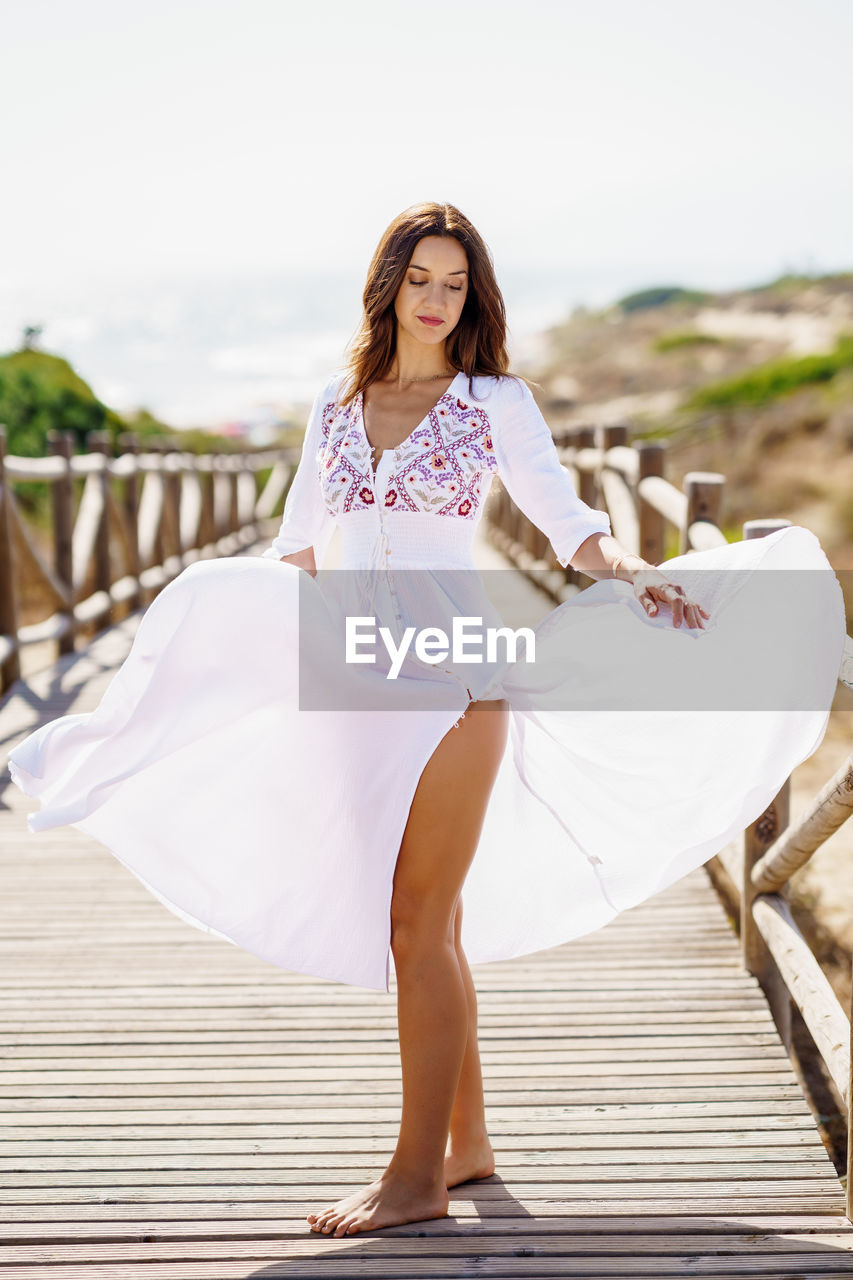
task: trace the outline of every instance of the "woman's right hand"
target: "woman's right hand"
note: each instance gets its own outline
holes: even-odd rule
[[[317,571],[314,554],[313,547],[309,547],[293,553],[280,557],[280,562],[289,563],[309,573],[312,578],[316,577]]]

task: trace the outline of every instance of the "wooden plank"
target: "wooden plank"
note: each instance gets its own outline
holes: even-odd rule
[[[482,1251],[476,1259],[441,1262],[432,1259],[427,1270],[424,1260],[373,1259],[348,1256],[318,1259],[319,1251],[309,1260],[270,1260],[265,1252],[253,1260],[204,1262],[162,1262],[152,1261],[52,1266],[49,1273],[52,1280],[139,1280],[140,1266],[145,1265],[145,1277],[154,1280],[234,1280],[236,1266],[263,1266],[263,1280],[285,1280],[289,1277],[316,1279],[320,1276],[348,1280],[363,1276],[370,1280],[406,1280],[410,1277],[445,1277],[450,1280],[484,1276]],[[695,1258],[671,1259],[651,1256],[614,1259],[572,1258],[553,1260],[523,1256],[511,1259],[495,1259],[487,1274],[497,1280],[523,1280],[530,1277],[553,1277],[555,1264],[559,1266],[558,1275],[583,1280],[613,1275],[625,1280],[643,1277],[689,1276],[697,1280],[726,1275],[761,1280],[800,1280],[807,1275],[821,1276],[828,1280],[850,1280],[849,1263],[823,1255],[803,1252],[762,1260],[758,1270],[755,1262],[740,1255],[730,1258],[700,1255]],[[5,1274],[6,1280],[32,1280],[32,1268],[11,1267]]]
[[[722,1225],[709,1220],[704,1214],[631,1212],[626,1210],[615,1213],[547,1213],[535,1218],[513,1212],[509,1202],[482,1221],[475,1202],[466,1197],[465,1187],[453,1191],[453,1221],[439,1219],[383,1229],[382,1239],[394,1236],[443,1237],[470,1231],[476,1234],[551,1234],[557,1231],[600,1232],[629,1235],[641,1231],[674,1234],[685,1232],[707,1235],[722,1233],[786,1235],[798,1231],[853,1234],[853,1226],[844,1215],[814,1213],[804,1228],[797,1213],[731,1211]],[[108,1204],[59,1206],[48,1204],[6,1206],[0,1233],[6,1239],[48,1223],[43,1229],[53,1239],[68,1227],[71,1239],[86,1234],[93,1239],[114,1239],[126,1232],[174,1238],[183,1233],[189,1236],[235,1238],[255,1231],[258,1235],[302,1232],[305,1217],[282,1216],[277,1202],[243,1201],[231,1204],[215,1200],[193,1203],[191,1217],[181,1204],[158,1205],[156,1221],[144,1206]]]
[[[476,1201],[482,1212],[491,1212],[492,1205],[505,1202],[509,1193],[515,1206],[523,1205],[538,1214],[544,1203],[563,1210],[573,1202],[590,1208],[599,1203],[609,1210],[612,1200],[636,1206],[639,1201],[660,1211],[671,1211],[675,1202],[685,1208],[714,1207],[723,1214],[735,1198],[740,1209],[800,1210],[804,1215],[810,1208],[825,1212],[840,1212],[840,1196],[837,1182],[817,1177],[806,1169],[801,1177],[770,1177],[749,1179],[653,1180],[647,1185],[629,1180],[617,1183],[614,1179],[589,1181],[581,1176],[575,1183],[539,1182],[512,1185],[511,1191],[499,1182],[478,1184]],[[189,1185],[163,1181],[152,1187],[114,1180],[107,1191],[77,1186],[50,1186],[43,1194],[54,1204],[136,1203],[156,1206],[164,1202],[191,1204],[197,1200],[228,1199],[244,1197],[292,1204],[306,1210],[334,1202],[358,1189],[364,1182],[340,1177],[336,1180],[297,1183],[269,1183],[236,1178]],[[35,1191],[11,1187],[0,1191],[0,1204],[26,1204],[39,1199]]]
[[[115,1160],[112,1168],[92,1167],[91,1160],[79,1168],[10,1170],[3,1178],[3,1194],[35,1192],[40,1188],[79,1188],[82,1172],[88,1189],[106,1189],[110,1194],[118,1181],[131,1195],[148,1188],[159,1189],[167,1184],[179,1200],[184,1189],[192,1186],[194,1195],[202,1189],[248,1182],[257,1186],[281,1188],[294,1194],[312,1188],[337,1199],[335,1190],[342,1181],[351,1191],[378,1177],[387,1161],[378,1152],[374,1160],[332,1162],[320,1168],[307,1152],[302,1163],[277,1166],[271,1162],[253,1162],[245,1155],[219,1165],[197,1164],[193,1167],[134,1168]],[[570,1162],[537,1161],[533,1170],[529,1159],[523,1163],[503,1160],[501,1176],[517,1187],[543,1186],[545,1176],[571,1193],[576,1184],[587,1187],[597,1183],[618,1189],[627,1181],[635,1194],[651,1185],[659,1192],[663,1185],[684,1187],[686,1194],[704,1192],[708,1186],[734,1185],[740,1194],[778,1184],[784,1190],[792,1183],[799,1185],[811,1178],[810,1186],[825,1183],[828,1189],[836,1190],[837,1177],[818,1153],[795,1152],[784,1159],[775,1152],[772,1174],[767,1173],[764,1161],[709,1161],[698,1158],[694,1162],[670,1159],[650,1162],[635,1153],[633,1159],[612,1157],[607,1163],[590,1156]]]
[[[602,1160],[610,1150],[631,1160],[633,1151],[641,1150],[649,1160],[680,1159],[680,1152],[704,1152],[712,1159],[736,1147],[739,1159],[763,1159],[761,1148],[769,1145],[786,1149],[788,1154],[802,1146],[813,1147],[813,1134],[807,1130],[775,1130],[757,1125],[747,1131],[724,1130],[659,1132],[649,1128],[644,1132],[555,1133],[546,1150],[535,1134],[504,1134],[496,1147],[507,1160],[511,1153],[536,1152],[538,1164],[556,1162],[563,1153],[596,1151]],[[93,1161],[97,1167],[107,1167],[113,1159],[125,1160],[128,1167],[146,1167],[152,1153],[157,1155],[159,1168],[169,1168],[169,1161],[181,1161],[181,1167],[195,1167],[199,1161],[232,1161],[247,1148],[241,1136],[211,1140],[177,1137],[159,1142],[137,1137],[132,1145],[118,1140],[3,1141],[0,1168],[20,1168],[20,1155],[28,1155],[28,1168],[48,1167],[73,1168],[83,1161]],[[303,1163],[307,1153],[318,1166],[337,1160],[347,1162],[374,1152],[387,1153],[388,1140],[375,1132],[348,1133],[347,1150],[342,1150],[340,1138],[326,1136],[314,1126],[303,1134],[298,1151],[282,1151],[280,1140],[274,1137],[251,1143],[252,1160],[261,1163],[268,1157],[281,1166]],[[650,1133],[657,1133],[654,1148],[649,1145]]]
[[[178,1205],[158,1206],[156,1219],[138,1206],[99,1205],[96,1219],[91,1206],[7,1206],[0,1227],[0,1242],[19,1243],[69,1240],[104,1242],[119,1239],[238,1239],[246,1236],[279,1238],[304,1234],[304,1217],[282,1217],[274,1206],[248,1203],[231,1207],[212,1202],[193,1206],[192,1218]],[[382,1236],[372,1235],[369,1239],[386,1239],[401,1235],[423,1237],[475,1236],[538,1236],[569,1232],[575,1235],[630,1236],[632,1245],[638,1232],[656,1233],[675,1242],[688,1232],[698,1239],[713,1238],[717,1247],[745,1236],[773,1235],[775,1242],[796,1238],[801,1229],[791,1225],[791,1215],[762,1213],[728,1215],[726,1222],[717,1226],[704,1215],[606,1214],[592,1215],[494,1216],[483,1222],[474,1207],[454,1200],[453,1221],[437,1220],[384,1229]],[[845,1217],[813,1214],[804,1235],[807,1240],[833,1235],[853,1242],[853,1227]]]
[[[595,1251],[595,1259],[654,1256],[662,1261],[687,1252],[719,1257],[719,1253],[747,1254],[747,1242],[739,1235],[650,1234],[641,1231],[629,1238],[601,1233],[573,1233],[572,1242],[558,1236],[538,1234],[512,1236],[480,1234],[473,1238],[458,1236],[447,1239],[432,1237],[430,1249],[435,1259],[472,1260],[482,1257],[484,1248],[488,1249],[490,1264],[526,1255],[542,1259],[577,1260]],[[832,1258],[836,1268],[853,1250],[853,1239],[845,1232],[815,1233],[798,1232],[787,1235],[781,1240],[769,1233],[758,1242],[767,1252],[762,1262],[783,1260],[791,1267],[798,1253],[807,1257]],[[148,1262],[176,1256],[174,1245],[170,1241],[74,1243],[67,1246],[68,1261],[106,1262],[115,1260]],[[236,1239],[229,1243],[229,1254],[235,1262],[282,1258],[290,1259],[317,1258],[318,1242],[315,1238],[256,1241]],[[423,1250],[422,1239],[399,1236],[392,1239],[364,1238],[357,1250],[359,1260],[416,1261]],[[36,1265],[50,1263],[53,1249],[34,1246],[22,1248],[11,1245],[3,1250],[9,1263],[28,1261]],[[222,1246],[204,1240],[183,1241],[183,1257],[188,1261],[215,1260]],[[353,1253],[353,1239],[325,1239],[324,1258],[349,1258]]]

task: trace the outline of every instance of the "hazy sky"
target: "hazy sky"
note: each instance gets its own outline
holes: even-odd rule
[[[853,0],[518,0],[429,0],[302,0],[5,0],[2,17],[3,191],[0,212],[0,350],[17,345],[23,323],[46,323],[45,343],[74,361],[100,394],[120,408],[145,403],[184,422],[308,393],[357,324],[365,268],[389,219],[420,199],[449,200],[471,217],[490,246],[508,304],[511,340],[525,339],[581,302],[599,306],[631,288],[667,282],[719,289],[763,282],[784,271],[853,268],[853,185],[850,68],[853,63]]]
[[[338,264],[363,270],[383,227],[398,211],[422,198],[449,199],[477,222],[499,264],[648,264],[653,275],[668,267],[673,278],[704,263],[709,277],[757,275],[790,266],[850,266],[853,201],[850,70],[853,53],[853,6],[849,0],[718,0],[708,5],[682,0],[466,0],[408,3],[404,0],[123,0],[7,0],[3,20],[3,283],[28,286],[98,277],[148,280],[153,275]]]

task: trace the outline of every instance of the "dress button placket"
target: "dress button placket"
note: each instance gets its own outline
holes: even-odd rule
[[[399,611],[399,603],[390,566],[390,542],[386,529],[381,507],[377,502],[377,512],[379,519],[380,532],[379,537],[384,543],[384,559],[385,571],[391,597],[397,611],[394,616],[397,622],[402,622],[402,617]],[[442,670],[462,685],[468,695],[469,703],[473,700],[470,690],[466,685],[464,680],[451,668],[443,667]],[[464,711],[452,727],[457,727],[464,715]],[[377,497],[375,486],[377,468],[374,472],[374,498]],[[424,662],[415,655],[412,656],[423,665],[434,666]],[[402,629],[398,628],[397,642],[400,642]],[[375,455],[375,450],[371,447],[371,454]]]

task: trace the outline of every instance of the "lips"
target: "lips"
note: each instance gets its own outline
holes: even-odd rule
[[[441,319],[427,316],[419,315],[418,319],[422,322],[429,325],[438,325],[444,322]]]

